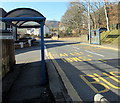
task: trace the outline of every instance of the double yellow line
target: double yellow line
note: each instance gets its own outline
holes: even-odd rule
[[[77,92],[74,88],[72,84],[71,83],[62,69],[52,55],[52,54],[50,51],[48,54],[50,58],[54,64],[59,74],[60,75],[63,82],[68,92],[68,95],[71,97],[72,101],[78,101],[82,103],[83,103],[82,99],[80,97]]]

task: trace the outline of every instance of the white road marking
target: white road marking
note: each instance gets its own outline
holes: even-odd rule
[[[74,47],[72,48],[78,49],[80,48]]]
[[[93,52],[86,50],[85,51],[92,54],[93,54],[104,57],[105,56],[94,52]]]
[[[71,45],[67,45],[65,46],[69,46]]]

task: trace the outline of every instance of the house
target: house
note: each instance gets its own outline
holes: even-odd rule
[[[27,34],[33,35],[40,36],[40,29],[38,28],[33,28],[29,29],[31,28],[27,28]],[[50,34],[50,30],[49,27],[45,26],[44,27],[44,34]]]

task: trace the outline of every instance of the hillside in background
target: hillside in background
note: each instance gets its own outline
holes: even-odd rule
[[[53,28],[58,28],[59,21],[57,21],[47,20],[45,23],[45,25],[52,29]]]
[[[120,29],[117,30],[114,30],[108,31],[101,33],[101,43],[104,44],[104,43],[116,45],[120,44],[120,33],[119,35]]]

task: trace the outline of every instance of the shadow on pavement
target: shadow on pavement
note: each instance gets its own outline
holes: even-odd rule
[[[41,48],[40,43],[38,43],[34,44],[34,45],[30,47],[20,48],[15,50],[15,53],[16,55],[19,54],[31,51],[40,50]]]
[[[82,42],[74,42],[62,41],[50,40],[45,40],[46,45],[47,43],[47,48],[51,48],[63,46],[67,45],[78,44]],[[55,42],[54,43],[54,44],[51,43]],[[55,45],[55,43],[56,43],[56,44]]]
[[[120,69],[120,59],[111,59],[107,60],[109,59],[103,59],[107,62],[103,62],[111,66],[115,67],[118,66],[116,67]]]
[[[61,43],[59,42],[63,42],[65,41],[57,40],[53,40],[47,39],[49,40],[45,39],[46,44],[47,43],[52,42],[50,43],[55,42]]]
[[[9,89],[6,95],[2,94],[5,96],[3,98],[3,102],[1,103],[43,103],[41,102],[50,103],[54,103],[54,97],[53,97],[51,92],[49,88],[49,85],[48,78],[46,84],[43,85],[42,83],[41,66],[41,62],[39,61],[40,62],[35,62],[24,64],[26,65],[20,64],[23,65],[19,67],[20,71],[17,70],[19,69],[14,68],[14,70],[12,73],[11,71],[12,75],[8,77],[6,76],[5,80],[8,81],[12,80],[10,79],[15,79],[13,82],[13,83]],[[17,74],[15,73],[18,72],[19,72],[18,76],[16,76],[16,78],[17,79],[11,77],[17,75]],[[6,85],[10,85],[8,84],[10,83],[6,82],[5,81]],[[16,72],[14,72],[15,70]],[[4,89],[6,89],[5,87]],[[47,77],[47,74],[46,75]]]

